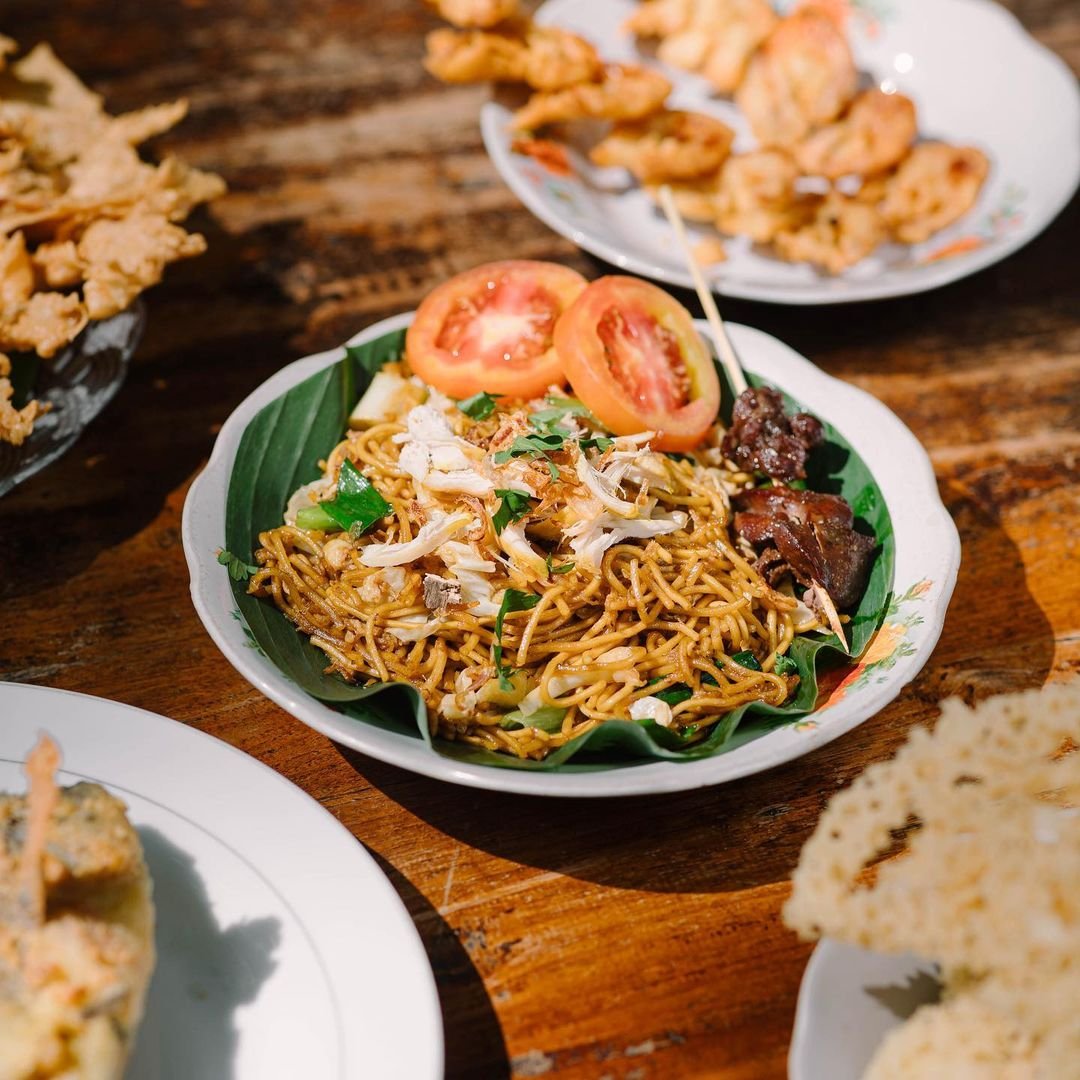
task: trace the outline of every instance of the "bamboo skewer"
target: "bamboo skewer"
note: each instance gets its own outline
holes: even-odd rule
[[[659,188],[659,202],[682,248],[694,285],[736,396],[742,393],[747,387],[747,382],[710,289],[705,280],[700,267],[693,253],[682,217],[675,203],[670,187],[666,183]]]

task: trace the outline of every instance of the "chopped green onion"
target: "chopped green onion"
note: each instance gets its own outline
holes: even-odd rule
[[[667,704],[673,706],[690,699],[693,695],[692,689],[684,683],[676,683],[663,690],[650,695]],[[647,682],[646,687],[654,685],[662,681],[664,677],[657,676]]]
[[[317,504],[301,508],[296,515],[296,523],[299,528],[315,531],[338,531],[340,527],[335,519],[330,516],[321,506]]]

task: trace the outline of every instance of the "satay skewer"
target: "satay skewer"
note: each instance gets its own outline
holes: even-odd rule
[[[670,186],[664,183],[659,189],[659,202],[680,244],[696,290],[725,368],[736,396],[747,390],[747,382],[710,289],[694,256],[682,216],[677,207]]]

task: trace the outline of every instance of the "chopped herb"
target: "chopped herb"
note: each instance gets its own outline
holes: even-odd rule
[[[557,465],[550,459],[549,454],[564,448],[565,439],[570,432],[559,433],[555,432],[539,433],[518,436],[508,448],[497,452],[493,457],[496,464],[503,464],[515,457],[544,458],[553,479],[558,479],[560,473]]]
[[[495,622],[494,629],[493,659],[498,676],[500,689],[508,692],[513,689],[510,679],[512,668],[503,664],[501,639],[504,617],[511,612],[530,610],[540,601],[540,595],[509,588],[505,590]]]
[[[495,411],[497,404],[497,397],[482,391],[457,403],[459,410],[475,420],[482,420],[487,418]]]
[[[775,657],[774,666],[774,673],[782,675],[797,674],[799,670],[798,665],[794,659],[787,655],[779,655]]]
[[[228,569],[229,575],[233,580],[242,581],[258,571],[259,567],[248,563],[223,548],[218,554],[217,561]]]
[[[519,730],[526,727],[535,728],[550,733],[560,732],[567,709],[556,706],[543,706],[526,717],[518,709],[505,715],[500,722],[500,726],[506,730]]]
[[[347,458],[342,464],[339,472],[337,494],[333,500],[320,501],[317,508],[303,508],[297,515],[297,524],[304,528],[321,528],[328,532],[334,529],[348,531],[351,536],[356,537],[366,531],[379,520],[391,512],[392,507],[372,484]],[[319,519],[311,511],[320,509],[326,517]],[[314,520],[322,520],[327,524],[307,524]]]
[[[613,445],[613,440],[609,437],[590,437],[579,440],[579,446],[583,449],[595,448],[603,452]]]
[[[697,733],[699,725],[692,723],[682,729],[682,735],[685,737],[691,737]]]
[[[571,434],[569,430],[557,426],[569,416],[578,417],[598,426],[598,422],[585,405],[577,399],[549,395],[546,399],[551,407],[531,413],[529,419],[533,427],[543,432],[560,433],[565,437]]]
[[[533,500],[527,492],[511,489],[495,489],[495,494],[500,497],[501,502],[492,518],[495,534],[499,535],[508,524],[518,521],[530,511]]]
[[[575,566],[575,562],[571,560],[556,567],[550,568],[549,573],[554,574],[564,574],[573,570]]]
[[[692,689],[684,683],[676,683],[660,691],[650,695],[667,704],[673,706],[690,699],[693,695]],[[647,682],[646,687],[654,685],[662,681],[664,677],[657,676]]]
[[[745,650],[732,655],[730,659],[737,664],[745,668],[759,672],[762,670],[761,665],[753,653],[749,650]]]

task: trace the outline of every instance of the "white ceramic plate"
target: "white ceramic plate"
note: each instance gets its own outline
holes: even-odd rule
[[[278,372],[240,404],[222,428],[207,467],[191,487],[183,512],[183,542],[190,570],[193,604],[209,633],[229,661],[253,685],[294,716],[337,741],[376,758],[443,780],[489,789],[561,796],[616,796],[692,789],[755,773],[801,755],[841,735],[886,706],[923,667],[939,637],[961,556],[956,528],[941,503],[930,462],[914,435],[884,405],[857,388],[829,377],[777,339],[750,327],[728,324],[743,367],[776,384],[839,430],[868,465],[886,499],[894,527],[896,555],[893,603],[880,630],[855,668],[835,690],[829,704],[808,717],[709,759],[684,762],[656,761],[594,771],[539,773],[457,762],[428,748],[426,744],[347,717],[303,692],[249,641],[233,600],[229,577],[215,557],[224,544],[226,494],[240,437],[256,413],[291,387],[343,356],[340,349],[299,360]],[[413,316],[404,314],[368,328],[349,343],[360,344],[406,326]]]
[[[362,846],[312,799],[270,769],[228,745],[174,721],[115,702],[39,687],[0,683],[0,791],[24,790],[21,763],[42,730],[54,736],[63,754],[60,782],[98,781],[124,801],[141,838],[154,885],[158,960],[128,1080],[294,1080],[298,1077],[344,1080],[360,1077],[435,1080],[443,1075],[441,1014],[432,973],[414,925],[392,886]]]
[[[1006,257],[1041,232],[1068,202],[1080,179],[1080,98],[1074,76],[1058,57],[1034,41],[1010,12],[991,0],[834,0],[847,13],[848,36],[865,83],[903,92],[916,102],[922,136],[978,146],[990,156],[992,171],[975,207],[959,222],[917,246],[887,245],[842,275],[833,278],[804,264],[785,263],[743,238],[725,241],[729,260],[709,270],[713,290],[723,295],[788,304],[824,304],[889,297],[925,291],[967,276]],[[481,116],[484,143],[497,169],[521,201],[547,225],[579,246],[622,269],[686,287],[692,285],[673,235],[650,198],[621,170],[597,170],[581,154],[574,154],[575,176],[555,176],[533,159],[512,152],[508,108],[489,102]],[[635,41],[619,28],[636,5],[634,0],[548,0],[537,15],[538,21],[570,29],[593,41],[609,60],[641,60]],[[730,100],[715,97],[704,78],[672,68],[662,68],[673,84],[672,105],[714,114],[737,131],[736,152],[756,145],[739,111]],[[717,235],[710,230],[692,230],[694,236]],[[776,5],[791,9],[793,0]]]
[[[805,972],[800,991],[789,1059],[789,1080],[859,1080],[885,1036],[912,1014],[919,1005],[936,1001],[939,989],[933,965],[910,956],[888,956],[825,939],[817,945]]]

